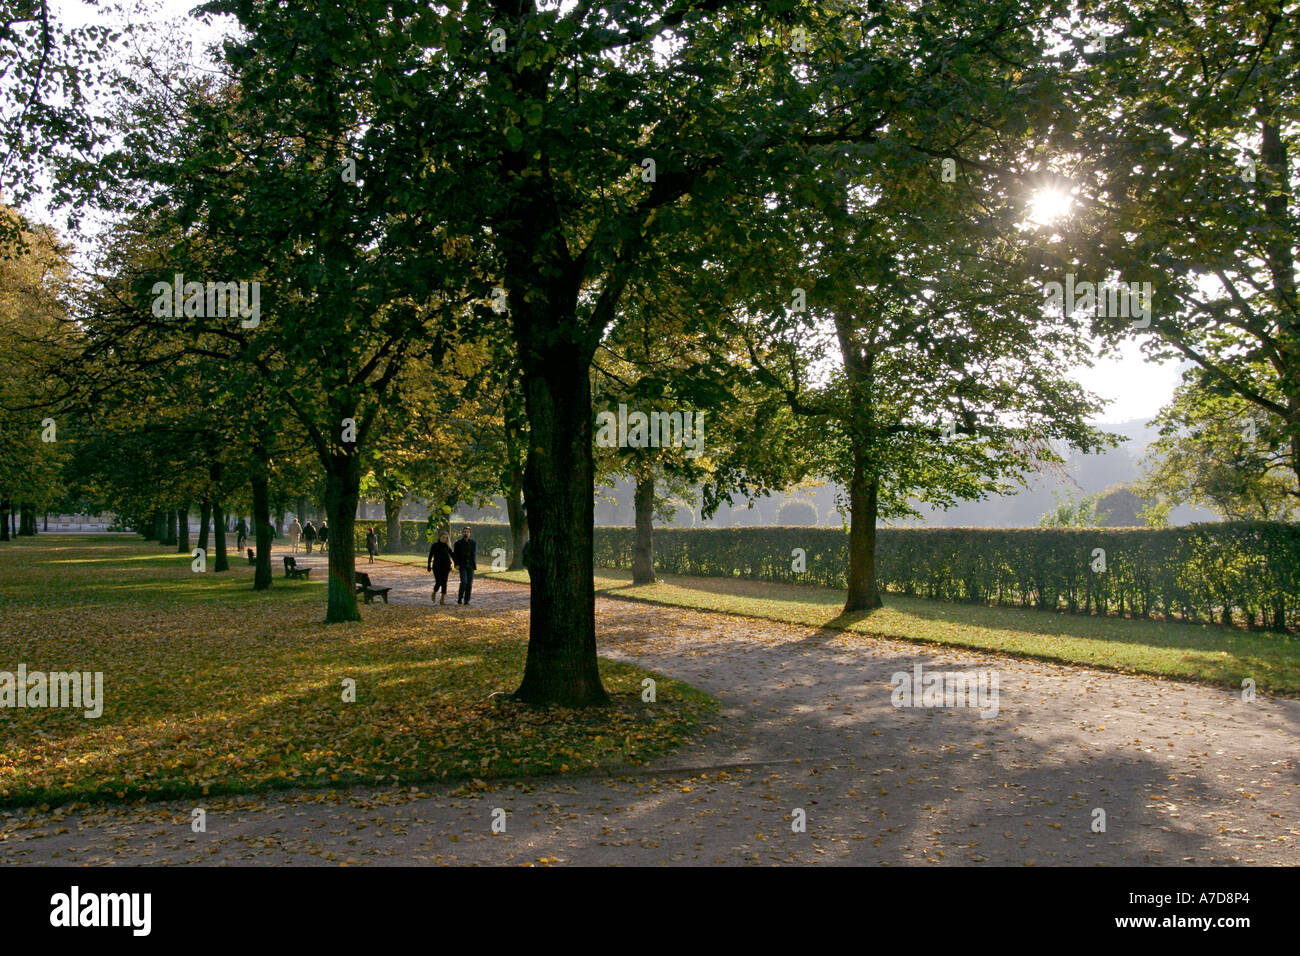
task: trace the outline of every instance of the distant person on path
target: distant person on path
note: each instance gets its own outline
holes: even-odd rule
[[[369,563],[374,563],[374,559],[378,549],[378,539],[375,529],[371,526],[366,536],[366,546],[369,556]]]
[[[295,555],[297,553],[300,539],[305,532],[296,515],[293,521],[289,528],[289,535],[292,545],[292,550]],[[314,536],[314,529],[311,529],[311,525],[309,521],[306,529],[310,529],[310,537],[307,538],[307,553],[310,553],[310,543]]]
[[[242,550],[247,539],[248,530],[248,526],[243,516],[241,516],[236,528],[237,538],[237,545],[236,550]]]
[[[313,545],[317,538],[317,530],[310,520],[309,520],[302,529],[302,533],[305,543],[306,553],[310,555]]]
[[[328,541],[329,529],[326,521],[322,519],[318,532],[318,536],[320,544],[320,550],[325,553],[328,549]]]
[[[469,605],[471,596],[474,570],[476,569],[476,542],[471,536],[471,528],[467,526],[462,530],[462,535],[453,548],[453,558],[460,574],[460,584],[457,603]]]
[[[435,586],[432,593],[432,599],[437,603],[445,605],[446,601],[447,583],[450,570],[454,560],[453,551],[449,544],[449,536],[447,532],[442,532],[430,547],[427,563],[427,570],[433,572],[435,576]],[[441,600],[437,599],[441,589]]]

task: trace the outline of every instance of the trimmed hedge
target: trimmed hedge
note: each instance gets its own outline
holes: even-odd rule
[[[878,531],[877,572],[881,589],[931,599],[1194,621],[1215,620],[1281,629],[1300,624],[1300,525],[1269,522],[1225,522],[1155,530],[1142,528],[1028,529],[883,528]],[[655,528],[655,568],[665,573],[846,587],[848,534],[833,528],[754,527],[717,529]],[[601,526],[595,528],[595,566],[629,568],[632,563],[634,528]],[[512,550],[507,524],[472,524],[484,566],[494,548]],[[403,522],[403,550],[427,551],[426,522]],[[792,550],[805,550],[806,571],[794,573]],[[1105,571],[1093,572],[1097,549],[1104,551]]]

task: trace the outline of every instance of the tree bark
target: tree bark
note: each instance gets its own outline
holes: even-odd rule
[[[209,549],[209,529],[212,507],[212,503],[210,499],[205,499],[201,502],[200,517],[200,527],[197,548],[203,550],[206,556]]]
[[[878,477],[868,472],[864,462],[859,458],[855,463],[850,488],[849,568],[844,613],[869,610],[881,607],[883,603],[877,586],[875,560],[878,507]]]
[[[594,517],[593,420],[590,365],[607,324],[612,321],[629,274],[618,268],[604,270],[573,258],[549,173],[532,166],[524,149],[504,154],[500,171],[511,185],[494,221],[502,255],[512,335],[516,343],[529,432],[524,479],[530,534],[531,605],[529,642],[523,679],[513,697],[521,702],[579,707],[607,704],[609,699],[599,677],[595,629],[593,565]],[[522,70],[509,75],[523,101],[546,98],[543,72]],[[599,271],[606,280],[589,315],[578,307],[584,281]]]
[[[329,578],[326,623],[361,620],[355,593],[355,548],[354,531],[361,476],[359,458],[345,450],[333,452],[328,459],[326,471],[326,506],[329,524]]]
[[[188,503],[176,510],[177,531],[176,540],[178,554],[190,554],[190,536],[188,524],[189,518]]]
[[[848,408],[848,432],[852,443],[853,469],[849,487],[850,508],[849,568],[844,613],[867,611],[883,606],[876,580],[875,554],[877,531],[879,477],[871,457],[873,440],[878,437],[875,432],[873,399],[874,385],[874,354],[856,339],[853,326],[845,316],[837,314],[835,318],[837,337],[849,385]]]
[[[177,543],[177,513],[175,509],[168,509],[166,515],[167,524],[166,531],[166,538],[162,543],[166,545],[173,546]]]
[[[384,498],[387,545],[387,550],[391,553],[396,553],[401,551],[402,540],[400,522],[400,517],[404,499],[399,492],[386,493]]]
[[[12,509],[10,498],[0,498],[0,541],[6,541],[11,540],[10,529],[10,517]]]
[[[524,487],[531,533],[530,568],[532,573],[530,635],[524,676],[514,698],[529,703],[586,706],[609,703],[600,680],[596,654],[593,567],[594,512],[593,424],[589,375],[590,353],[559,342],[539,349],[525,340],[521,364],[530,431]],[[541,340],[553,322],[547,321],[537,331]]]
[[[653,516],[655,483],[653,469],[636,475],[634,502],[635,539],[632,566],[633,585],[651,584],[655,582],[653,555]]]
[[[519,481],[508,489],[505,497],[512,544],[512,555],[510,569],[519,569],[523,568],[522,557],[522,547],[529,534],[527,517],[524,510],[522,498],[522,474],[520,474]]]
[[[215,548],[214,572],[223,572],[229,569],[226,538],[227,532],[224,509],[220,501],[213,501],[213,531],[215,538],[214,544]]]
[[[270,549],[271,551],[269,484],[266,463],[260,456],[259,450],[254,448],[254,469],[250,480],[252,501],[252,517],[255,547],[255,568],[253,589],[259,591],[271,588],[273,584]]]

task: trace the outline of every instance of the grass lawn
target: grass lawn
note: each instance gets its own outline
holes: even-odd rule
[[[710,696],[660,675],[655,705],[640,702],[640,682],[650,671],[602,659],[600,674],[615,703],[609,708],[582,711],[488,702],[490,693],[515,689],[523,672],[527,618],[485,615],[450,623],[421,606],[364,606],[362,623],[324,625],[325,581],[290,582],[278,574],[270,592],[252,592],[252,568],[240,559],[225,574],[191,572],[189,557],[131,537],[41,536],[0,545],[0,672],[103,671],[103,714],[94,719],[75,709],[0,708],[0,806],[91,800],[157,799],[291,787],[481,779],[634,766],[674,749],[717,709]],[[355,680],[355,703],[343,702],[343,679]]]
[[[1289,696],[1300,695],[1300,640],[1290,636],[1248,632],[1227,627],[1082,616],[1023,609],[945,603],[887,594],[885,607],[872,612],[842,614],[843,592],[819,587],[662,574],[657,584],[632,587],[630,571],[598,568],[595,583],[598,593],[611,597],[741,615],[899,639],[988,650],[1120,671],[1194,680],[1241,689],[1243,678],[1253,678],[1258,690]],[[494,578],[527,582],[527,571],[492,572]]]

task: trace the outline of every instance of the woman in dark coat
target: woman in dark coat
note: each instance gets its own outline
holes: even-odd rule
[[[369,563],[373,563],[378,549],[378,541],[375,529],[372,526],[368,531],[366,538],[366,545],[369,556]]]
[[[328,544],[329,530],[326,520],[323,519],[317,531],[319,542],[321,552],[328,551]]]
[[[308,521],[302,526],[302,533],[306,548],[306,553],[310,554],[314,543],[317,538],[317,531],[312,522]]]
[[[447,582],[453,559],[452,550],[448,543],[449,535],[444,531],[431,546],[427,563],[427,569],[435,574],[435,586],[432,593],[432,598],[435,603],[446,604]],[[442,596],[440,602],[437,598],[440,589]]]

